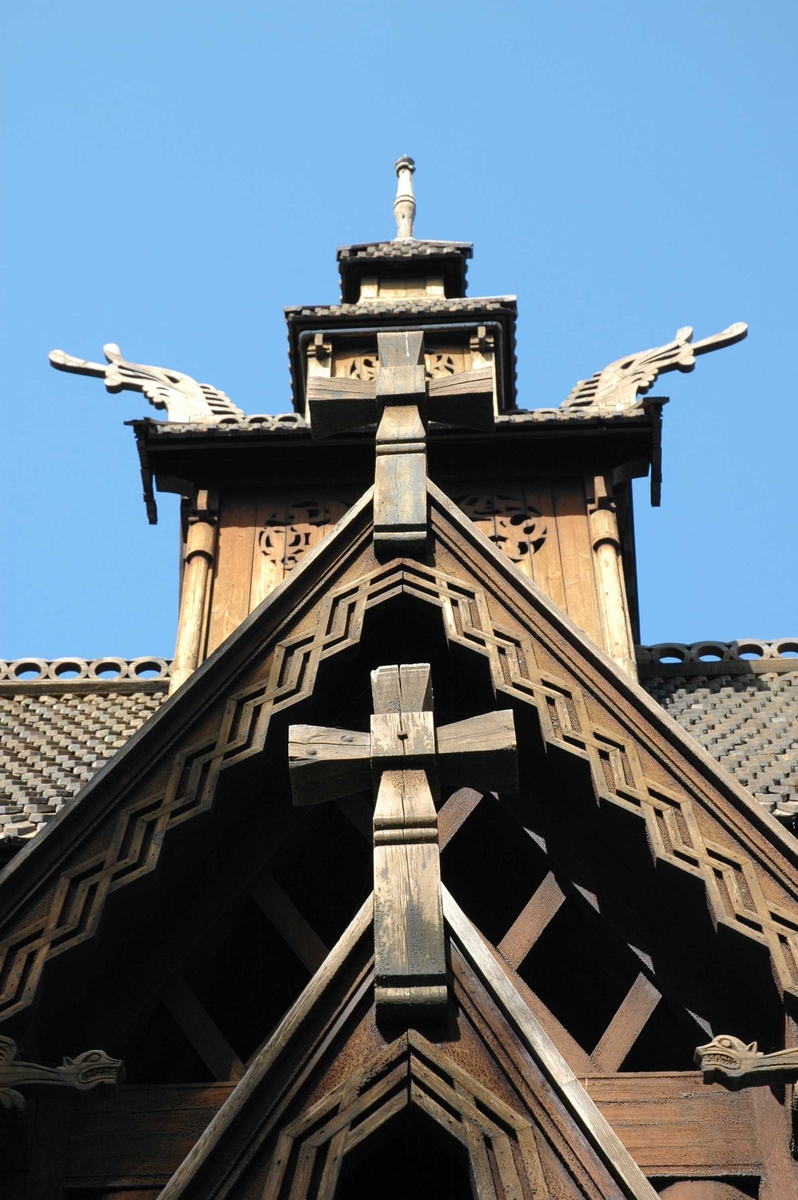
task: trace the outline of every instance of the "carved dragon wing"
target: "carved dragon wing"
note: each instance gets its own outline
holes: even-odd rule
[[[106,389],[113,393],[124,390],[141,391],[155,408],[166,409],[169,422],[213,424],[223,417],[241,417],[245,414],[221,391],[208,384],[201,384],[189,376],[174,370],[129,362],[123,358],[120,347],[110,342],[102,348],[108,365],[82,360],[59,350],[52,351],[49,356],[50,363],[55,369],[104,378]]]
[[[694,330],[689,326],[678,330],[674,340],[666,345],[620,358],[586,380],[579,380],[560,407],[564,409],[589,409],[601,413],[619,412],[632,407],[638,402],[639,395],[646,393],[661,373],[677,369],[686,373],[694,368],[696,356],[736,343],[747,336],[748,328],[745,323],[737,322],[721,332],[691,345]]]

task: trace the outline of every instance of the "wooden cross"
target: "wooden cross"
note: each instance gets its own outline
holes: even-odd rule
[[[426,429],[428,419],[489,431],[494,425],[492,368],[457,373],[440,379],[425,380],[424,336],[421,331],[378,333],[379,366],[374,380],[314,376],[308,379],[307,397],[313,437],[320,438],[377,423],[374,507],[374,544],[395,553],[424,549],[427,534],[426,457]]]
[[[371,673],[374,712],[369,733],[297,724],[289,728],[289,761],[295,805],[308,805],[344,797],[373,786],[377,797],[373,822],[375,974],[377,1010],[432,1009],[448,1001],[436,803],[440,784],[515,792],[517,788],[517,754],[512,711],[491,712],[435,729],[429,664],[384,666]]]

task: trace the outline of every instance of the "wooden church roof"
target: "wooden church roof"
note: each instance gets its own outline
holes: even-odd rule
[[[174,967],[196,949],[195,987],[210,987],[201,963],[227,954],[227,992],[204,997],[220,1023],[247,1030],[235,1052],[243,1077],[166,1186],[163,1197],[279,1195],[288,1170],[294,1195],[308,1194],[301,1171],[324,1170],[334,1184],[341,1158],[407,1104],[419,1106],[467,1153],[472,1175],[486,1172],[479,1196],[494,1196],[491,1169],[511,1194],[521,1163],[541,1193],[652,1198],[646,1175],[590,1096],[587,1078],[635,1060],[638,1070],[683,1070],[694,1046],[719,1026],[778,1045],[782,1007],[798,998],[798,842],[501,554],[434,484],[429,484],[431,547],[423,558],[375,558],[370,492],[0,874],[3,1030],[22,1040],[34,1015],[42,1058],[59,1058],[90,1036],[134,1066],[158,1041],[139,1016],[161,991],[174,1010],[182,1001]],[[511,706],[518,731],[520,788],[516,797],[457,789],[440,809],[446,932],[457,1012],[455,1024],[394,1037],[373,1018],[368,848],[358,835],[370,811],[361,797],[309,812],[292,807],[287,777],[286,728],[297,720],[355,726],[367,716],[367,675],[384,657],[386,638],[397,661],[410,645],[431,662],[438,712],[455,717]],[[244,922],[245,940],[208,944],[209,930],[254,888],[264,912],[287,895],[275,927],[290,925],[310,980],[252,973],[261,926]],[[637,1155],[655,1175],[651,1147]]]

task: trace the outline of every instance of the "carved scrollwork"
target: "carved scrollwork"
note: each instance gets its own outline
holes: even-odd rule
[[[518,496],[493,492],[455,497],[455,502],[501,551],[516,564],[521,564],[531,558],[543,546],[548,532],[546,522],[541,513]]]
[[[427,379],[438,378],[445,378],[457,372],[457,367],[454,359],[451,354],[445,353],[431,353],[425,355],[425,375]]]
[[[349,378],[365,380],[375,380],[379,365],[379,361],[377,355],[361,355],[352,359],[347,373]]]
[[[258,536],[258,547],[267,560],[286,574],[292,570],[319,540],[319,530],[334,525],[349,507],[349,502],[342,500],[318,501],[311,498],[294,503],[283,509],[275,507]]]

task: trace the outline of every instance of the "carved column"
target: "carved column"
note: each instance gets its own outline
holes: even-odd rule
[[[596,476],[593,482],[593,499],[589,506],[590,532],[605,649],[610,657],[633,679],[637,679],[634,646],[622,565],[620,539],[611,481],[603,476]]]
[[[216,554],[218,503],[215,489],[198,489],[189,518],[185,552],[178,627],[170,690],[170,694],[178,689],[199,665],[205,627],[206,600],[209,580]]]

